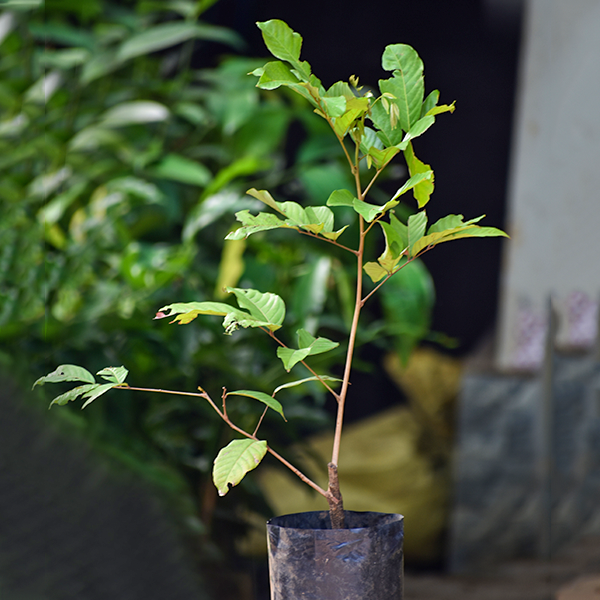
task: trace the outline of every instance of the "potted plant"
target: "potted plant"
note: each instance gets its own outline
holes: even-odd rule
[[[84,408],[110,389],[130,389],[202,397],[238,436],[220,451],[214,462],[213,479],[220,495],[225,495],[269,453],[327,500],[330,511],[278,517],[269,522],[269,538],[272,598],[322,598],[327,600],[358,598],[397,599],[402,597],[402,516],[345,511],[338,479],[338,464],[341,447],[345,405],[350,382],[357,331],[362,307],[394,274],[442,242],[469,237],[506,236],[500,229],[479,226],[480,217],[465,221],[462,215],[450,214],[429,225],[425,208],[434,189],[433,169],[415,156],[412,140],[424,134],[434,123],[437,115],[454,110],[454,104],[440,104],[437,89],[425,96],[423,64],[415,49],[402,43],[385,47],[381,64],[392,76],[379,82],[379,92],[360,86],[356,76],[326,88],[312,72],[309,63],[300,59],[302,37],[281,20],[258,23],[267,47],[276,59],[251,73],[258,78],[257,86],[266,91],[284,86],[308,100],[318,116],[326,120],[342,148],[355,188],[335,190],[322,206],[302,206],[294,201],[278,201],[266,190],[251,189],[247,192],[271,210],[254,214],[244,209],[235,215],[240,225],[226,237],[235,241],[271,229],[289,229],[351,254],[356,264],[354,313],[346,341],[316,337],[304,329],[297,330],[297,348],[278,332],[285,323],[286,304],[276,293],[229,287],[238,307],[222,302],[172,303],[158,310],[155,319],[171,318],[173,323],[188,324],[200,315],[221,316],[228,336],[240,328],[257,328],[272,339],[278,359],[287,372],[301,364],[308,372],[307,376],[278,387],[270,395],[260,391],[222,389],[219,400],[201,386],[194,392],[161,390],[133,387],[126,382],[127,368],[107,367],[98,372],[101,383],[86,369],[73,365],[60,365],[55,371],[37,380],[34,385],[77,380],[82,384],[54,398],[51,404],[63,405],[81,396]],[[264,414],[271,409],[285,419],[284,407],[279,400],[287,388],[311,382],[317,381],[336,399],[337,411],[327,489],[321,487],[269,446],[259,433]],[[394,159],[403,154],[410,177],[385,204],[374,204],[366,200],[375,182]],[[265,406],[253,430],[245,430],[231,420],[226,406],[238,396],[250,397]],[[343,343],[347,346],[342,379],[318,373],[309,365],[309,357],[330,351]],[[335,211],[350,211],[358,220],[357,239],[348,242],[344,235],[348,225],[335,229]],[[416,209],[405,222],[394,214],[394,209],[409,191],[416,201]],[[365,253],[365,239],[376,232],[383,235],[383,252],[369,261]]]

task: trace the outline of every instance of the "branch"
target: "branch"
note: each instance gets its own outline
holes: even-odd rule
[[[303,230],[299,228],[296,230],[300,233],[316,239],[330,243],[334,245],[355,255],[357,255],[358,251],[352,249],[339,243],[336,241],[317,234],[315,234],[309,231]]]
[[[201,397],[209,402],[211,406],[223,421],[233,430],[250,439],[257,440],[256,433],[258,426],[253,434],[250,434],[233,423],[225,412],[222,412],[214,402],[208,393],[199,386],[199,393],[184,392],[169,390],[133,387],[126,384],[113,388],[116,389],[126,389],[138,391],[162,393],[197,397]],[[267,445],[267,451],[289,469],[305,483],[327,499],[328,493],[288,461]],[[223,403],[226,393],[225,388],[223,388]]]

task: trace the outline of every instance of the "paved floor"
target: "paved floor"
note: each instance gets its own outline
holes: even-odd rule
[[[560,597],[565,600],[593,600],[600,599],[600,589],[588,585],[589,592],[578,596],[567,588],[574,589],[573,582],[579,578],[588,575],[600,576],[600,536],[583,538],[549,561],[525,560],[505,564],[492,571],[471,576],[428,575],[407,573],[405,577],[405,600],[556,600],[559,590],[563,590]]]

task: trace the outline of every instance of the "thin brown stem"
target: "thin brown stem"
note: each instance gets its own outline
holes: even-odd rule
[[[222,414],[225,421],[229,423],[226,406],[226,400],[227,392],[225,387],[223,387],[222,398]]]
[[[222,412],[206,391],[199,387],[199,393],[185,392],[152,388],[142,388],[130,386],[127,384],[121,384],[114,389],[127,389],[137,391],[161,393],[197,397],[200,397],[206,400],[225,423],[233,430],[250,439],[257,440],[256,433],[258,426],[253,434],[250,434],[233,423],[225,412],[225,401],[226,391],[223,387],[223,405],[224,409]],[[304,482],[324,497],[328,498],[328,492],[322,488],[289,462],[267,445],[267,451],[289,469]]]
[[[327,492],[317,484],[310,479],[275,451],[271,447],[267,446],[267,451],[272,455],[295,474],[304,482],[314,489],[320,494],[326,498],[327,498]]]
[[[357,255],[358,251],[343,245],[334,240],[329,239],[323,236],[315,234],[306,230],[298,229],[297,231],[302,234],[323,241],[327,242],[340,248],[353,254]]]
[[[254,438],[256,436],[268,409],[268,405],[267,407],[266,405],[261,416],[252,435],[253,435]]]
[[[370,189],[378,177],[385,167],[385,165],[381,168],[377,170],[375,174],[367,186],[364,191],[364,192],[365,197],[368,193]]]
[[[342,386],[339,396],[338,408],[337,412],[331,463],[337,467],[339,458],[345,403],[349,384],[353,355],[362,303],[361,299],[362,295],[362,262],[364,250],[364,220],[362,216],[359,216],[359,226],[360,230],[359,245],[359,254],[357,260],[357,269],[356,298],[353,318],[350,331],[345,365]]]

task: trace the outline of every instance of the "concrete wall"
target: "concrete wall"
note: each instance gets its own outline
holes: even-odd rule
[[[505,244],[505,258],[501,286],[501,311],[499,329],[498,365],[502,368],[536,370],[542,363],[548,298],[552,296],[561,319],[557,343],[562,347],[591,347],[596,337],[600,291],[600,109],[600,0],[528,0],[522,57],[509,196],[509,232],[513,238]]]

